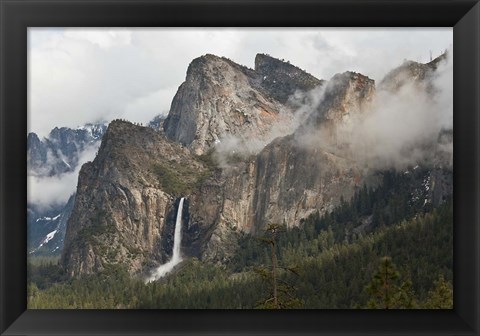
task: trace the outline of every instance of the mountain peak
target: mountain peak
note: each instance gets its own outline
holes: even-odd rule
[[[261,85],[267,93],[280,102],[286,104],[288,100],[297,90],[307,92],[325,83],[298,67],[293,65],[288,61],[281,60],[273,57],[267,54],[257,54],[255,60],[255,71],[262,77],[262,81]]]
[[[301,69],[296,66],[292,65],[287,59],[287,61],[270,56],[272,55],[261,53],[257,53],[255,59],[255,71],[259,72],[260,73],[264,73],[271,67],[280,67],[287,66],[293,68],[299,69],[300,70]]]
[[[448,58],[448,51],[445,52],[428,63],[421,63],[409,60],[405,60],[401,65],[387,73],[380,83],[379,88],[389,91],[395,92],[396,91],[407,83],[414,83],[418,84],[423,83],[429,85],[429,80],[440,64],[447,62]]]
[[[37,143],[41,141],[40,140],[37,134],[33,132],[29,132],[31,133],[28,133],[27,137],[27,141],[28,143],[33,142]]]
[[[431,61],[426,64],[435,70],[436,70],[438,66],[442,63],[447,62],[450,57],[450,52],[447,50],[445,50],[444,53],[443,53]]]
[[[212,66],[212,65],[217,64],[222,61],[222,58],[212,54],[206,54],[192,60],[189,65],[187,71],[187,77],[192,74],[205,69]]]
[[[362,106],[370,101],[375,91],[375,81],[362,74],[350,71],[346,71],[335,75],[331,78],[326,86],[323,101],[318,107],[316,113],[312,114],[306,123],[317,125],[328,120],[332,122],[340,122],[346,119],[350,114],[360,113]]]

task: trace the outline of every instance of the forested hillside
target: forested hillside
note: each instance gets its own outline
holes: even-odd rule
[[[385,262],[382,258],[386,256],[391,258],[391,270],[394,274],[391,279],[390,289],[393,299],[389,308],[452,308],[453,230],[452,202],[448,201],[435,209],[408,200],[407,175],[390,172],[384,175],[383,183],[376,190],[365,187],[359,188],[350,202],[343,201],[341,206],[325,216],[312,215],[298,228],[278,233],[275,254],[278,260],[278,282],[287,284],[286,295],[295,298],[298,303],[294,308],[384,308],[382,298],[375,294],[375,277]],[[271,270],[272,258],[269,248],[261,238],[245,235],[234,258],[225,266],[202,262],[192,259],[182,263],[178,272],[156,282],[145,284],[142,280],[131,278],[121,266],[113,266],[101,273],[76,279],[67,279],[59,266],[49,261],[30,267],[29,282],[29,308],[263,308],[265,300],[271,295],[272,282],[262,276],[262,270]],[[363,231],[355,230],[367,217],[371,223]]]

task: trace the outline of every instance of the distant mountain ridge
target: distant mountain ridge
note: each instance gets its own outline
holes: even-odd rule
[[[63,127],[60,128],[56,127],[50,132],[48,136],[40,140],[38,136],[33,132],[28,134],[27,139],[27,162],[29,175],[44,176],[50,176],[57,175],[72,171],[77,167],[80,153],[89,147],[99,143],[107,127],[106,123],[100,124],[90,124],[74,129]]]
[[[73,173],[80,163],[82,153],[87,150],[95,150],[99,145],[102,137],[107,128],[107,123],[100,124],[88,124],[75,129],[64,127],[54,127],[47,137],[40,139],[34,132],[27,134],[27,164],[28,170],[27,175],[38,178],[59,177]],[[29,254],[38,255],[58,255],[62,251],[66,225],[73,205],[74,195],[64,204],[53,204],[46,208],[31,201],[27,204],[28,208],[27,214],[28,250]]]

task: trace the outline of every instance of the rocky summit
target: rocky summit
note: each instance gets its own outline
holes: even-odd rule
[[[255,63],[255,71],[235,63],[228,59],[210,55],[205,55],[192,61],[188,68],[185,82],[180,86],[172,102],[170,112],[163,125],[165,133],[172,140],[187,146],[196,154],[204,154],[227,135],[247,139],[254,138],[260,140],[266,139],[270,133],[272,126],[280,121],[288,122],[292,118],[295,111],[287,104],[288,98],[297,91],[309,91],[322,84],[322,81],[285,62],[273,58],[266,55],[257,55]]]
[[[125,265],[131,275],[146,275],[154,267],[166,262],[172,253],[175,218],[180,197],[185,197],[181,249],[184,256],[223,263],[235,255],[240,236],[261,234],[269,223],[284,224],[288,229],[301,226],[303,220],[313,213],[327,214],[345,200],[349,200],[362,185],[376,186],[383,173],[358,163],[348,150],[333,150],[343,144],[336,137],[336,129],[367,110],[376,94],[375,81],[361,74],[353,72],[342,73],[325,82],[286,62],[261,53],[255,59],[255,70],[244,67],[226,58],[209,55],[202,56],[192,61],[188,68],[185,81],[178,89],[167,118],[155,128],[141,127],[119,119],[110,123],[94,160],[82,166],[79,177],[74,207],[67,226],[62,262],[69,276],[91,274],[115,264]],[[418,192],[418,197],[425,197],[425,202],[442,202],[451,191],[451,170],[436,166],[430,173],[428,192]],[[397,87],[403,85],[398,75],[426,80],[428,76],[420,74],[423,68],[435,71],[436,62],[418,67],[408,63],[390,73],[382,83]],[[300,109],[295,97],[316,98],[307,111]],[[220,150],[227,139],[236,139],[236,147]],[[243,151],[254,140],[263,144],[254,151]],[[280,124],[286,125],[283,135],[272,131]],[[325,141],[312,141],[308,136],[320,134]],[[305,118],[298,119],[298,113],[306,113]]]
[[[208,169],[191,155],[188,149],[167,139],[160,133],[150,128],[137,126],[123,121],[114,121],[109,125],[95,161],[84,164],[80,172],[75,205],[67,228],[63,258],[68,273],[72,276],[101,270],[108,263],[122,263],[128,265],[128,270],[133,273],[139,272],[152,260],[162,261],[165,257],[161,247],[161,238],[166,229],[166,220],[176,197],[189,194],[208,175]]]

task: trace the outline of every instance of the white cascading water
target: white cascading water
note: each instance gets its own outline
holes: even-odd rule
[[[182,258],[180,252],[182,228],[182,216],[184,199],[183,196],[180,200],[177,212],[175,227],[174,236],[174,243],[172,257],[168,262],[160,266],[155,270],[147,281],[148,282],[154,281],[159,279],[164,276],[168,273],[173,270],[174,267],[182,261]]]

